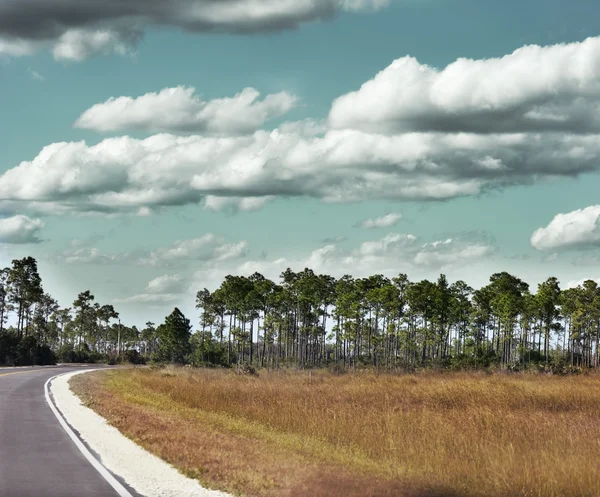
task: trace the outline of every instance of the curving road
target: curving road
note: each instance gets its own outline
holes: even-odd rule
[[[58,374],[81,369],[81,367],[58,366],[39,368],[0,368],[0,497],[118,497],[117,493],[87,461],[61,426],[45,400],[44,385],[48,379]]]

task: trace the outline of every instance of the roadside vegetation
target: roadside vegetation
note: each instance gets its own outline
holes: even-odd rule
[[[238,374],[225,370],[172,368],[109,371],[76,377],[70,383],[84,401],[130,438],[209,487],[251,497],[381,497],[404,496],[502,497],[590,497],[600,495],[600,471],[597,460],[600,437],[600,376],[590,373],[579,377],[517,373],[438,373],[396,374],[361,371],[338,375],[323,371],[260,371],[259,375]]]
[[[552,277],[532,289],[526,282],[506,272],[492,274],[489,284],[476,290],[463,281],[449,282],[443,273],[436,281],[410,281],[404,273],[390,279],[380,274],[358,279],[348,275],[338,279],[306,269],[300,272],[284,271],[277,283],[256,272],[250,276],[227,276],[218,289],[197,291],[196,301],[199,317],[196,326],[176,307],[162,324],[146,323],[144,327],[122,325],[118,312],[111,304],[99,304],[90,290],[81,292],[67,309],[44,291],[35,259],[27,257],[0,271],[0,364],[34,364],[58,362],[150,362],[243,368],[250,371],[259,368],[329,368],[340,370],[367,367],[383,370],[447,369],[452,370],[496,368],[515,371],[531,369],[556,373],[578,373],[600,365],[600,287],[590,279],[575,288],[561,289],[558,280]]]

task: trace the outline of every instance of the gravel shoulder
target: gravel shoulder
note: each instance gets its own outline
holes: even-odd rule
[[[172,466],[144,449],[123,435],[92,410],[83,405],[80,399],[70,390],[69,381],[73,376],[89,371],[78,371],[56,377],[49,386],[56,406],[72,428],[78,432],[80,437],[100,458],[102,465],[125,482],[138,493],[146,497],[232,497],[222,492],[205,489],[197,481],[183,475]]]

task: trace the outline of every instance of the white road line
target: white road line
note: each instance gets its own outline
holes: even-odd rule
[[[52,401],[50,397],[49,388],[50,382],[56,378],[68,373],[62,373],[47,380],[44,386],[46,400],[49,406],[63,428],[80,451],[90,463],[111,486],[117,493],[121,497],[134,497],[121,483],[119,483],[112,475],[93,455],[85,446],[69,426],[64,418]],[[98,370],[89,370],[93,372]]]

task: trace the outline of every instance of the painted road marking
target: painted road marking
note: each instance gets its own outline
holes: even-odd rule
[[[0,373],[0,377],[5,376],[12,375],[29,373],[38,370],[29,370],[27,371],[22,371],[6,373]]]
[[[73,431],[68,424],[51,399],[49,391],[49,386],[52,380],[67,373],[63,373],[55,376],[47,380],[44,386],[46,400],[51,409],[61,425],[71,439],[80,451],[90,463],[111,486],[120,497],[133,497],[131,493],[119,482],[113,476],[92,454]],[[98,370],[90,370],[90,372]]]

